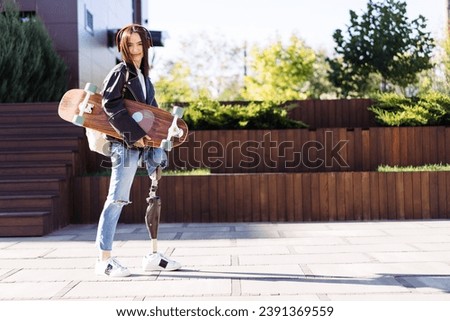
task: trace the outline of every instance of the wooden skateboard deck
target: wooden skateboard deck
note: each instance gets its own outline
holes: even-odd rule
[[[145,140],[145,145],[152,147],[162,147],[169,150],[180,145],[186,140],[188,132],[187,124],[182,120],[179,112],[171,113],[162,109],[131,100],[124,99],[126,109],[133,118],[147,134],[152,140]],[[85,89],[73,89],[66,92],[60,101],[58,109],[58,113],[61,118],[76,125],[96,130],[116,138],[122,138],[110,124],[107,116],[102,107],[102,96]],[[169,128],[174,129],[178,130],[174,135],[168,135]],[[169,141],[170,147],[166,148]],[[79,111],[84,108],[83,112]]]

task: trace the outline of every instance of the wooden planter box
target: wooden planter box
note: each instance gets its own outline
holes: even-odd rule
[[[201,222],[290,222],[337,221],[406,220],[435,219],[450,219],[450,199],[447,195],[450,191],[450,172],[379,173],[375,172],[328,172],[322,173],[223,174],[206,176],[164,176],[160,182],[159,195],[162,200],[162,208],[161,221],[182,223]],[[108,189],[109,177],[77,177],[75,180],[74,223],[97,223]],[[150,182],[148,177],[136,177],[131,193],[132,204],[125,207],[121,217],[121,223],[143,223],[148,189]]]
[[[193,131],[189,135],[187,142],[172,151],[169,155],[171,168],[197,168],[206,167],[215,173],[222,173],[307,172],[376,171],[379,165],[417,166],[429,164],[450,163],[450,127],[440,126],[423,126],[419,127],[384,127],[362,128],[319,128],[314,130],[302,129],[270,130]]]

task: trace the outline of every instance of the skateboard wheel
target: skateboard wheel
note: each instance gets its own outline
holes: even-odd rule
[[[84,90],[89,93],[91,94],[95,94],[97,90],[97,86],[91,83],[86,83]]]
[[[177,118],[182,118],[184,112],[184,108],[178,106],[174,106],[172,111],[172,115],[175,116],[179,117]]]
[[[72,120],[72,123],[78,126],[83,126],[84,122],[84,117],[79,115],[75,115]]]
[[[172,142],[170,140],[164,139],[161,142],[160,148],[161,148],[167,151],[171,151],[172,147]]]

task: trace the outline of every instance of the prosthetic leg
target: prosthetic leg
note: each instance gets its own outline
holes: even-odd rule
[[[153,253],[157,253],[157,238],[160,219],[161,204],[161,200],[156,194],[158,186],[158,182],[161,177],[161,173],[162,171],[160,167],[157,167],[155,171],[150,175],[151,181],[152,181],[150,189],[149,196],[146,200],[148,204],[146,211],[145,220],[146,224],[152,243],[152,249]]]
[[[169,258],[158,252],[157,241],[159,224],[160,220],[161,202],[160,198],[156,194],[159,178],[160,180],[162,170],[159,166],[150,176],[152,183],[150,189],[149,196],[147,199],[148,206],[146,210],[145,221],[152,243],[152,254],[144,256],[142,266],[144,271],[171,271],[181,269],[181,264]]]

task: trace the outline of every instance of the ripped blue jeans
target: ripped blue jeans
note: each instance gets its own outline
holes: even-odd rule
[[[132,149],[128,149],[121,144],[114,142],[111,147],[111,152],[112,170],[108,194],[107,198],[100,216],[97,232],[96,244],[99,249],[105,251],[111,251],[117,224],[123,207],[130,203],[129,197],[132,184],[138,167],[141,160],[144,162],[149,176],[155,171],[158,166],[165,168],[167,165],[167,156],[164,150],[159,148],[148,148],[143,151]]]

